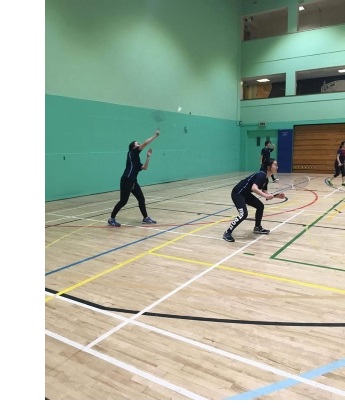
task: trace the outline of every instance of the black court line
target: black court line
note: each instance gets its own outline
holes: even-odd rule
[[[241,320],[225,319],[221,318],[205,317],[182,315],[177,315],[160,313],[144,312],[143,316],[159,317],[163,318],[194,321],[205,322],[213,322],[229,324],[234,324],[270,326],[279,326],[286,327],[290,326],[301,327],[345,327],[345,323],[330,323],[308,322],[291,322],[269,321]],[[77,297],[71,296],[65,293],[59,296],[68,299],[72,300],[91,307],[94,307],[100,310],[122,313],[126,313],[134,315],[139,313],[140,311],[103,306]],[[57,294],[58,292],[49,288],[45,288],[46,291],[50,293]]]
[[[196,192],[185,194],[178,196],[167,198],[162,199],[150,202],[147,202],[147,206],[149,206],[153,204],[161,203],[167,201],[181,198],[213,190],[220,188],[225,188],[233,185],[229,184],[225,184],[227,185],[219,186],[217,187],[204,189]],[[81,219],[74,219],[66,222],[62,222],[59,224],[49,225],[49,221],[47,226],[45,227],[47,228],[54,227],[68,223],[78,221]],[[132,205],[126,206],[126,210],[135,208],[139,207],[137,203]],[[102,212],[104,213],[96,214],[92,215],[92,217],[104,216],[109,214],[109,212]],[[46,214],[57,212],[62,212],[65,210],[61,209],[60,210],[52,211],[47,211]],[[160,208],[152,208],[155,209],[162,209]],[[225,207],[227,205],[221,204]],[[66,199],[70,199],[72,198],[68,198]],[[92,203],[88,204],[91,205]],[[148,194],[145,195],[148,196]]]

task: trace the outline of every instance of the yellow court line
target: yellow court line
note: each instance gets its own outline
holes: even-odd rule
[[[216,268],[248,274],[249,275],[271,279],[278,281],[290,283],[312,288],[344,294],[345,294],[345,290],[341,289],[324,286],[311,283],[307,282],[299,281],[291,279],[279,277],[277,276],[266,274],[234,268],[218,265]],[[201,265],[210,267],[214,264],[189,259],[156,253],[152,253],[153,255],[169,259],[178,260],[178,261]]]
[[[305,227],[305,233],[310,243],[312,243],[317,249],[321,249],[318,243],[314,240],[313,241],[309,228],[314,224],[312,223]],[[334,209],[330,212],[329,216],[326,216],[325,220],[331,220],[338,214],[335,212],[340,212],[338,211],[340,210]],[[332,260],[339,261],[342,259],[341,256],[337,256],[334,260],[334,258],[331,258]],[[344,205],[339,209],[345,209],[345,202]]]
[[[96,221],[77,229],[76,230],[69,233],[63,236],[47,245],[46,246],[45,248],[47,248],[56,243],[77,232],[79,231],[95,224],[99,222],[97,221]]]
[[[89,278],[62,290],[54,295],[46,298],[45,301],[49,301],[55,297],[63,294],[75,289],[96,279],[102,276],[128,264],[148,254],[148,252],[144,252],[126,261],[112,267]]]
[[[188,236],[206,228],[216,225],[220,223],[229,221],[228,217],[225,221],[225,219],[218,221],[210,223],[211,224],[204,225],[193,230],[187,233],[181,235],[160,245],[156,247],[151,249],[152,250],[147,251],[147,253],[151,253],[162,248],[171,244]]]
[[[45,302],[48,302],[56,297],[75,289],[96,279],[104,275],[114,271],[124,266],[141,258],[146,255],[147,255],[168,245],[184,238],[189,235],[211,226],[227,221],[228,219],[222,220],[205,225],[204,225],[193,230],[178,237],[168,241],[160,245],[142,253],[126,261],[114,266],[87,279],[77,283],[56,293],[55,295],[45,298]]]
[[[329,216],[325,219],[329,220],[333,219],[336,215],[337,216],[339,212],[341,213],[344,208],[345,210],[345,202],[344,205],[338,209],[333,209]]]

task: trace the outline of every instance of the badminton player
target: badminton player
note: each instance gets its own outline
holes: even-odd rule
[[[239,182],[232,190],[231,197],[233,202],[236,207],[239,214],[230,224],[228,230],[224,232],[223,239],[229,242],[236,242],[232,235],[234,230],[248,217],[248,212],[247,205],[255,208],[255,226],[253,232],[255,234],[270,234],[269,230],[263,228],[261,225],[264,209],[264,204],[256,195],[265,198],[267,201],[273,199],[274,197],[284,199],[286,195],[282,192],[274,195],[270,194],[267,190],[268,182],[269,182],[268,178],[277,173],[278,167],[277,161],[273,158],[270,158],[265,164],[260,171],[254,173]]]
[[[341,174],[342,176],[342,186],[345,186],[345,141],[342,141],[337,151],[336,160],[335,158],[334,167],[335,171],[333,177],[327,179],[326,182],[328,185],[332,186],[332,180],[337,177]]]
[[[138,173],[143,170],[147,170],[149,165],[152,149],[148,149],[146,160],[144,164],[141,163],[140,158],[140,154],[143,149],[160,135],[160,131],[156,130],[152,136],[141,143],[134,141],[129,144],[129,149],[127,155],[126,166],[120,181],[120,199],[114,207],[110,217],[108,220],[108,225],[119,227],[122,225],[115,219],[120,210],[127,204],[130,194],[132,193],[138,201],[138,205],[143,218],[142,223],[147,224],[156,224],[156,222],[148,216],[146,207],[145,198],[141,188],[137,180]]]

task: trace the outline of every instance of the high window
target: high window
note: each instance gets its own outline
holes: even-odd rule
[[[341,24],[345,24],[345,0],[319,0],[314,2],[299,1],[299,5],[296,5],[296,12],[298,15],[298,24],[297,31],[304,31],[312,29]],[[242,17],[242,24],[243,30],[242,37],[243,41],[246,41],[287,34],[288,32],[288,8],[281,8],[283,9],[272,10],[265,12]]]

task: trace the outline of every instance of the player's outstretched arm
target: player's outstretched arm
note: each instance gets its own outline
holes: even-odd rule
[[[139,150],[142,150],[149,144],[154,140],[160,135],[160,131],[158,130],[156,130],[152,136],[144,141],[143,143],[139,145]]]

